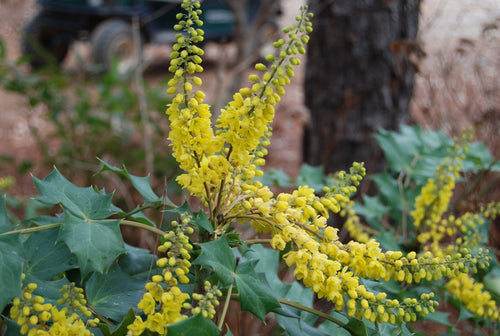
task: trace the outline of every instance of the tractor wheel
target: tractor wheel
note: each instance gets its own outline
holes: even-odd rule
[[[134,70],[139,63],[139,59],[133,37],[132,26],[127,22],[116,19],[110,19],[99,24],[92,34],[91,42],[92,44],[92,58],[93,62],[101,66],[104,70],[108,70],[115,59],[117,63],[117,71],[122,74],[127,74]]]
[[[37,68],[53,64],[59,65],[63,61],[68,51],[71,40],[64,32],[58,29],[51,18],[43,14],[38,14],[29,21],[23,29],[21,37],[21,46],[22,54],[28,57],[31,65],[35,68]]]

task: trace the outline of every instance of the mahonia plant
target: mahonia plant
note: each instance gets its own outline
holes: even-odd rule
[[[222,332],[230,300],[239,300],[241,309],[249,311],[263,321],[269,311],[289,317],[294,315],[283,306],[291,306],[319,316],[357,335],[367,335],[364,323],[401,325],[433,312],[438,305],[436,294],[430,291],[399,299],[369,284],[392,281],[403,285],[448,278],[447,289],[468,304],[468,308],[477,314],[498,319],[498,310],[479,285],[469,282],[468,273],[487,266],[490,257],[480,250],[471,253],[477,238],[457,239],[454,249],[443,249],[440,244],[444,233],[454,236],[460,231],[472,231],[482,218],[492,218],[498,210],[497,206],[486,207],[478,216],[448,217],[445,227],[437,225],[446,209],[465,145],[455,146],[449,159],[423,189],[412,216],[419,231],[419,241],[425,248],[420,252],[383,251],[379,243],[366,234],[360,239],[344,243],[339,239],[338,230],[327,223],[333,214],[347,217],[347,227],[356,228],[360,225],[351,200],[366,172],[363,163],[354,163],[348,172],[340,171],[322,191],[303,184],[295,190],[276,194],[259,180],[270,140],[275,109],[300,62],[298,55],[304,53],[312,26],[306,6],[302,8],[295,24],[283,30],[283,38],[273,43],[278,53],[266,57],[267,64],[258,63],[249,78],[251,85],[236,92],[213,124],[210,106],[205,103],[205,94],[200,90],[203,49],[196,45],[203,41],[200,1],[184,0],[174,28],[178,31],[173,49],[169,70],[173,75],[166,91],[174,97],[166,110],[170,123],[169,139],[173,154],[183,172],[176,180],[193,197],[199,198],[200,212],[192,212],[187,205],[177,207],[164,196],[161,200],[145,184],[145,180],[105,163],[105,169],[126,175],[147,203],[128,213],[111,205],[109,196],[100,190],[74,187],[56,171],[44,180],[36,182],[45,204],[62,204],[65,214],[55,218],[32,220],[40,226],[5,233],[6,220],[0,216],[0,244],[17,247],[21,242],[8,238],[20,233],[59,232],[51,245],[63,241],[70,249],[59,251],[77,259],[79,266],[79,281],[86,290],[67,284],[61,289],[62,299],[48,304],[42,296],[32,295],[38,285],[30,282],[11,303],[9,318],[17,323],[22,335],[90,335],[96,326],[106,335],[154,335],[206,333],[214,336]],[[118,225],[127,225],[151,231],[161,237],[154,263],[149,258],[148,281],[141,286],[141,293],[133,308],[126,315],[110,310],[95,298],[100,289],[131,285],[135,294],[138,272],[123,267],[123,259],[136,253],[122,243]],[[263,250],[253,245],[266,243],[278,252],[297,280],[317,296],[330,302],[338,313],[326,314],[280,296],[283,291],[269,288],[256,271],[260,263],[270,261],[250,259],[249,255]],[[176,216],[165,233],[162,225],[147,219],[141,211],[148,208],[165,210],[166,217]],[[261,238],[245,241],[234,231],[241,224],[249,224]],[[336,317],[339,312],[352,322],[346,323]],[[77,235],[77,227],[93,237]],[[71,270],[74,264],[62,265],[61,271]],[[130,303],[125,295],[118,298],[126,305]],[[12,273],[20,271],[12,264],[8,264]],[[479,293],[480,302],[468,302]],[[279,280],[264,274],[266,278],[285,285]],[[109,328],[121,320],[113,333]],[[98,236],[106,234],[109,239],[105,242]],[[53,279],[68,275],[58,272]]]

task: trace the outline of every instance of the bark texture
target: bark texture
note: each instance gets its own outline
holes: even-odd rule
[[[313,22],[314,29],[308,48],[308,59],[305,82],[305,102],[311,112],[310,124],[304,135],[304,161],[314,165],[323,165],[327,173],[348,168],[353,161],[364,161],[369,173],[382,169],[381,153],[373,137],[373,133],[380,129],[396,129],[399,124],[408,120],[408,107],[413,87],[414,67],[410,61],[410,55],[414,46],[417,32],[420,0],[310,0],[310,8],[315,15]]]

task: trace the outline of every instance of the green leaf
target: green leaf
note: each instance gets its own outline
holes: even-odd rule
[[[131,308],[127,313],[122,321],[118,327],[114,328],[113,332],[109,326],[110,325],[104,323],[100,323],[99,322],[98,327],[103,334],[105,336],[126,336],[128,332],[128,330],[127,326],[133,323],[135,319],[135,314],[133,309]]]
[[[21,285],[24,259],[22,253],[22,246],[18,234],[11,234],[6,236],[0,236],[0,268],[1,272],[0,291],[0,313],[11,299],[21,294]]]
[[[78,259],[83,279],[89,273],[93,271],[102,272],[113,263],[116,258],[125,251],[124,244],[119,226],[120,220],[86,220],[75,216],[69,212],[64,212],[62,220],[62,224],[59,231],[58,241],[64,241],[68,246],[71,252],[75,254]]]
[[[266,171],[262,177],[256,179],[265,185],[270,186],[275,186],[287,188],[292,186],[291,180],[289,176],[282,170],[274,169],[272,168],[267,171]]]
[[[144,249],[125,244],[126,251],[119,258],[118,263],[122,271],[130,275],[139,280],[147,281],[151,269],[151,265],[155,265],[157,257],[151,254],[149,250]]]
[[[39,278],[31,274],[27,273],[25,278],[23,282],[25,284],[32,283],[36,283],[37,287],[33,293],[34,295],[38,295],[44,298],[46,303],[50,303],[57,306],[57,300],[61,298],[61,293],[58,291],[65,285],[69,285],[70,281],[65,277],[57,280],[51,281],[47,281]]]
[[[146,281],[138,280],[123,272],[118,265],[114,265],[106,272],[102,274],[98,273],[94,273],[89,279],[86,284],[86,291],[88,303],[97,311],[101,314],[116,321],[121,321],[130,309],[132,307],[136,307],[143,294]]]
[[[465,171],[479,172],[479,171],[488,169],[494,160],[493,156],[489,150],[483,142],[476,142],[471,144],[465,158],[462,162],[463,165],[462,170]]]
[[[50,280],[55,276],[62,272],[77,267],[77,262],[76,257],[71,253],[66,244],[62,243],[57,243],[57,233],[59,228],[32,233],[23,245],[25,250],[25,254],[27,266],[25,272],[33,275],[42,280]]]
[[[219,239],[205,243],[200,244],[202,252],[192,263],[204,266],[209,266],[215,273],[223,285],[228,286],[234,282],[234,270],[236,266],[236,260],[225,236],[221,236]]]
[[[316,190],[321,190],[325,185],[325,178],[324,171],[322,166],[312,166],[307,164],[303,164],[297,178],[296,184],[302,186],[306,185]]]
[[[215,324],[210,320],[204,317],[200,314],[189,318],[174,324],[168,326],[167,329],[168,330],[167,334],[170,336],[189,336],[193,335],[200,336],[219,336],[219,330]]]
[[[6,200],[4,197],[0,197],[0,234],[9,231],[13,228],[13,226],[10,221],[7,214],[6,204]]]
[[[449,321],[449,313],[442,312],[438,311],[434,311],[436,312],[429,314],[424,317],[424,320],[429,321],[433,321],[441,324],[447,326],[453,326]]]
[[[281,308],[280,304],[268,288],[261,282],[250,261],[239,264],[236,270],[236,283],[240,296],[240,303],[242,311],[249,311],[264,322],[266,314],[274,310]]]
[[[401,250],[401,248],[398,243],[398,241],[392,231],[383,231],[379,235],[374,237],[380,244],[383,249],[386,250],[397,251]]]
[[[34,178],[35,184],[40,194],[39,201],[43,203],[53,205],[60,204],[69,211],[76,217],[84,219],[101,219],[106,218],[113,214],[110,210],[112,194],[104,195],[90,187],[84,188],[76,186],[62,176],[58,170],[54,169],[45,179],[41,180]]]
[[[194,221],[196,225],[202,228],[212,234],[214,231],[213,227],[204,211],[200,210],[199,212],[194,214]]]
[[[129,173],[125,167],[121,169],[113,166],[109,164],[104,161],[99,159],[103,166],[99,173],[106,171],[112,171],[121,174],[130,180],[135,189],[143,196],[145,203],[151,203],[161,201],[161,198],[156,195],[152,189],[149,176],[141,177],[136,176]],[[171,205],[175,205],[167,198],[167,204]]]

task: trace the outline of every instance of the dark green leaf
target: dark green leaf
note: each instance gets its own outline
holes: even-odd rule
[[[40,194],[39,201],[43,203],[53,205],[60,204],[69,211],[76,217],[84,219],[101,219],[109,217],[112,213],[110,210],[112,194],[104,195],[96,191],[90,187],[84,188],[76,186],[62,176],[58,170],[54,169],[45,179],[41,180],[34,178],[35,184]]]
[[[71,252],[75,254],[78,260],[83,278],[92,271],[103,272],[105,268],[109,267],[119,255],[125,251],[124,244],[119,226],[120,220],[86,220],[75,216],[71,213],[65,212],[62,219],[62,224],[59,231],[58,241],[63,241],[67,244]]]
[[[127,326],[133,323],[135,319],[135,314],[133,309],[131,308],[127,313],[122,321],[118,327],[114,328],[113,332],[108,325],[104,323],[100,323],[99,322],[98,327],[103,334],[105,336],[126,336],[128,332],[128,330]]]
[[[156,256],[152,255],[150,251],[145,249],[139,248],[125,244],[126,252],[119,257],[118,263],[123,271],[137,279],[146,281],[151,270],[151,267],[155,265],[155,262],[157,258]]]
[[[38,278],[44,280],[50,280],[58,274],[65,271],[77,267],[77,262],[76,257],[71,253],[66,244],[56,242],[58,229],[59,228],[32,233],[23,245],[25,250],[25,255],[27,263],[27,267],[25,272],[29,273]]]
[[[197,315],[189,318],[174,324],[168,326],[168,330],[167,334],[170,336],[194,336],[192,335],[201,336],[219,336],[219,331],[216,325],[210,320],[204,317],[200,314]]]
[[[251,262],[245,262],[238,265],[236,269],[236,283],[240,296],[241,309],[244,311],[249,311],[263,321],[268,312],[281,308],[281,306],[269,289],[259,280],[258,276],[253,267]]]
[[[6,323],[6,329],[4,334],[2,335],[5,336],[17,336],[21,335],[21,331],[20,333],[21,328],[17,323],[17,322],[10,319],[4,319],[4,320]]]
[[[0,313],[10,300],[21,293],[21,284],[24,259],[22,253],[22,248],[18,234],[11,234],[4,236],[0,236],[0,268],[1,272],[0,291]]]
[[[296,184],[302,186],[306,185],[316,190],[320,190],[324,187],[325,183],[325,177],[323,167],[319,166],[312,166],[307,164],[303,164],[297,178]]]
[[[219,237],[219,239],[205,243],[200,244],[202,252],[192,263],[210,267],[215,273],[223,285],[228,286],[234,282],[234,271],[236,264],[236,260],[232,251],[227,241],[225,236]]]
[[[138,280],[130,276],[122,271],[119,265],[114,265],[106,272],[102,274],[98,273],[94,273],[89,279],[86,284],[86,290],[88,303],[101,314],[116,321],[121,321],[130,309],[132,307],[136,307],[143,294],[146,281]]]

